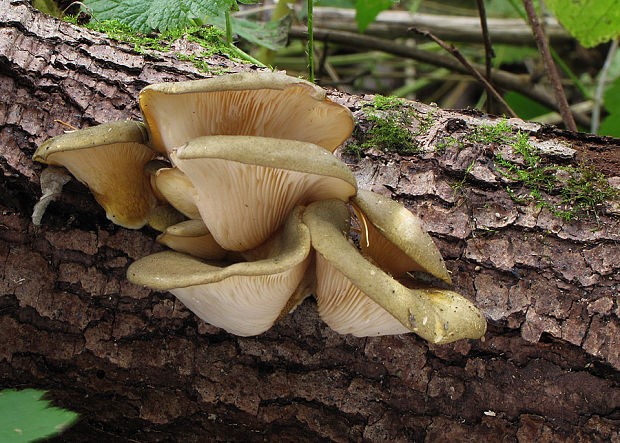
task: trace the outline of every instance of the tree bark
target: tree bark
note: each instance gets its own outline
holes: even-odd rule
[[[129,46],[35,12],[25,3],[0,0],[0,291],[0,372],[3,387],[49,389],[56,403],[80,413],[80,421],[57,441],[174,441],[322,441],[417,441],[443,439],[450,441],[618,441],[620,437],[620,276],[619,219],[611,201],[597,218],[564,223],[546,211],[514,202],[506,192],[504,179],[494,170],[492,151],[508,147],[473,143],[436,150],[442,141],[494,120],[470,113],[446,111],[411,102],[419,116],[428,116],[433,125],[415,139],[423,152],[412,156],[372,151],[359,158],[342,156],[354,170],[360,186],[392,196],[420,215],[444,255],[458,291],[477,303],[490,322],[485,341],[464,341],[442,346],[428,344],[413,334],[364,339],[334,334],[317,316],[315,303],[309,299],[264,335],[246,338],[233,336],[200,321],[169,294],[151,291],[128,283],[124,273],[130,262],[159,249],[149,228],[133,232],[110,224],[86,188],[73,179],[59,200],[51,204],[39,229],[30,223],[30,213],[40,194],[37,181],[43,167],[29,160],[39,142],[63,132],[57,119],[81,128],[117,119],[139,118],[138,91],[149,83],[207,77],[175,54],[195,51],[186,39],[175,43],[174,52],[139,54]],[[618,140],[570,133],[514,119],[508,122],[530,133],[532,142],[546,149],[548,160],[567,164],[587,160],[609,176],[618,175]],[[330,98],[350,107],[364,129],[363,98],[334,92]],[[256,69],[215,55],[207,61],[215,68],[233,71]],[[456,191],[449,185],[465,180]]]

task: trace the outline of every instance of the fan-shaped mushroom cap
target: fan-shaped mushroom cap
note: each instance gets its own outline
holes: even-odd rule
[[[367,254],[384,270],[394,275],[399,275],[409,271],[424,271],[451,284],[451,280],[442,257],[438,249],[430,236],[423,228],[420,219],[400,204],[379,194],[369,191],[360,190],[352,199],[356,214],[360,220],[361,225],[361,234],[360,247],[363,253]]]
[[[143,166],[156,154],[146,145],[147,135],[142,123],[128,121],[118,121],[64,134],[48,140],[37,149],[33,157],[37,161],[67,168],[76,178],[89,187],[98,202],[105,210],[108,218],[115,223],[124,227],[136,229],[145,225],[148,215],[156,202],[148,180],[143,171]]]
[[[481,314],[467,299],[453,292],[437,289],[414,289],[406,287],[366,260],[347,238],[349,218],[348,209],[342,201],[328,200],[310,204],[304,214],[304,223],[309,227],[313,246],[317,252],[317,300],[321,317],[336,331],[362,336],[399,333],[411,331],[434,343],[447,343],[463,338],[480,338],[486,330],[486,322]]]
[[[219,245],[215,241],[205,225],[201,220],[187,220],[168,227],[163,233],[158,236],[156,240],[161,243],[176,251],[186,253],[199,258],[211,260],[220,260],[226,256],[226,251]]]
[[[161,168],[155,173],[154,186],[157,190],[164,198],[168,202],[179,211],[191,219],[200,219],[200,214],[194,201],[196,192],[192,183],[178,168]]]
[[[310,239],[307,227],[301,221],[301,208],[297,208],[289,216],[282,232],[279,243],[270,256],[262,260],[225,265],[209,264],[188,255],[170,251],[159,253],[145,257],[133,263],[128,270],[128,277],[131,282],[159,290],[169,290],[197,315],[205,321],[235,334],[245,336],[259,334],[265,331],[274,323],[302,280],[309,261]]]
[[[166,153],[196,137],[211,135],[249,135],[288,139],[310,142],[319,145],[333,152],[353,131],[353,122],[350,110],[327,99],[325,91],[318,86],[301,79],[274,72],[240,73],[201,80],[150,85],[140,92],[140,105],[151,136],[152,144],[160,153]]]
[[[258,246],[271,236],[282,224],[286,216],[294,206],[329,198],[337,198],[345,201],[356,192],[356,182],[349,168],[329,152],[316,145],[298,141],[246,136],[213,136],[194,139],[171,154],[172,161],[193,184],[196,191],[196,201],[201,217],[216,240],[223,248],[233,251],[244,251]]]

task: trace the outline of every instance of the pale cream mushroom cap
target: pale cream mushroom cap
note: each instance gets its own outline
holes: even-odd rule
[[[178,252],[182,252],[199,258],[211,260],[219,260],[224,258],[227,252],[215,241],[205,225],[201,220],[187,220],[168,227],[163,233],[158,236],[156,240],[160,243]]]
[[[143,125],[139,122],[118,121],[67,133],[47,140],[35,152],[33,159],[47,164],[65,167],[80,181],[89,188],[100,205],[105,209],[107,217],[116,224],[129,228],[136,229],[145,225],[148,215],[157,202],[151,189],[148,178],[143,171],[144,165],[156,155],[147,145],[147,135]]]
[[[253,249],[268,239],[282,224],[285,218],[294,206],[330,198],[336,198],[346,201],[356,192],[356,182],[348,167],[325,149],[313,144],[298,141],[246,136],[212,136],[194,139],[171,154],[172,161],[192,183],[196,191],[196,203],[202,219],[218,243],[227,250],[242,251]]]
[[[313,246],[317,252],[317,301],[320,315],[333,330],[361,336],[399,333],[410,331],[433,343],[446,343],[465,338],[480,338],[486,332],[486,321],[474,305],[462,296],[453,292],[439,289],[418,289],[406,287],[363,257],[348,238],[349,213],[345,204],[337,199],[311,203],[304,213],[304,223],[309,227]],[[334,297],[339,298],[338,302],[331,301]],[[343,280],[338,274],[344,276],[348,282]]]
[[[200,214],[194,201],[196,192],[192,183],[178,168],[161,168],[155,173],[154,182],[154,187],[164,198],[168,202],[175,208],[186,216],[191,219],[200,219]]]
[[[209,323],[238,335],[246,336],[259,334],[270,328],[280,315],[302,281],[310,259],[310,238],[307,227],[301,222],[302,208],[296,208],[288,217],[277,245],[269,257],[257,261],[236,263],[228,265],[205,262],[185,254],[169,251],[151,255],[134,262],[127,271],[128,277],[131,282],[159,290],[169,290],[199,317]]]
[[[166,153],[196,137],[211,135],[249,135],[288,139],[310,142],[319,145],[332,152],[349,137],[353,129],[352,115],[348,109],[327,99],[323,89],[307,81],[275,72],[263,72],[255,73],[245,72],[200,80],[149,85],[140,92],[140,106],[150,132],[153,148],[162,153]]]
[[[384,270],[394,275],[399,275],[409,271],[424,271],[451,284],[451,279],[440,252],[430,236],[423,228],[420,219],[399,203],[381,195],[370,191],[360,190],[352,200],[356,214],[360,220],[360,250],[369,256]]]

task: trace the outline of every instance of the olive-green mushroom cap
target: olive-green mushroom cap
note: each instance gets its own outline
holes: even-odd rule
[[[212,135],[249,135],[288,139],[310,142],[319,145],[332,152],[349,137],[353,129],[352,115],[348,109],[327,99],[325,91],[319,87],[304,80],[281,73],[267,72],[253,73],[245,72],[200,80],[149,85],[140,92],[140,105],[151,136],[153,148],[162,153],[166,153],[196,137]]]
[[[360,247],[363,252],[368,255],[383,269],[394,275],[398,275],[408,271],[424,271],[451,284],[451,279],[439,250],[428,233],[424,230],[420,219],[399,203],[374,192],[361,190],[352,199],[353,206],[359,208],[358,216],[361,220],[361,234]]]
[[[321,304],[329,304],[327,323],[334,329],[360,335],[367,335],[369,330],[374,335],[403,332],[397,324],[392,323],[387,330],[368,329],[368,323],[374,321],[371,316],[360,322],[359,315],[360,311],[376,311],[376,309],[360,308],[360,304],[338,293],[318,294],[319,289],[326,279],[333,279],[330,268],[344,275],[359,291],[393,316],[406,330],[414,332],[430,342],[437,343],[446,343],[465,338],[480,338],[486,332],[486,320],[471,302],[456,293],[439,289],[421,289],[409,288],[398,282],[385,272],[365,259],[348,238],[349,213],[345,204],[337,199],[311,203],[304,213],[304,223],[309,227],[313,246],[317,252],[317,262],[323,259],[329,263],[330,267],[324,266],[327,272],[320,272],[322,267],[317,267],[317,299],[319,303],[319,312],[325,317]],[[336,304],[329,302],[331,297],[342,297],[341,302]],[[356,298],[367,304],[366,300],[357,293]],[[383,315],[381,322],[386,321]],[[328,287],[337,285],[327,284]]]
[[[301,208],[297,208],[288,217],[276,246],[269,257],[252,262],[243,262],[231,264],[206,262],[185,254],[170,251],[154,254],[143,258],[130,265],[127,274],[131,282],[159,290],[169,290],[200,318],[216,326],[221,327],[232,333],[245,336],[259,334],[272,326],[302,281],[309,261],[310,239],[308,229],[301,221]]]
[[[37,149],[33,157],[37,161],[67,168],[76,178],[89,187],[98,202],[105,210],[108,218],[118,225],[135,229],[142,227],[146,223],[148,214],[155,205],[156,201],[147,178],[143,172],[143,166],[156,155],[147,145],[147,135],[144,127],[140,122],[126,121],[118,121],[67,133],[48,140]]]
[[[334,156],[319,146],[299,141],[246,136],[213,136],[194,139],[171,154],[172,161],[192,183],[196,191],[196,205],[204,222],[218,243],[227,250],[242,251],[253,249],[268,239],[282,224],[286,216],[294,206],[307,204],[313,201],[331,198],[347,201],[356,191],[356,182],[349,168]]]

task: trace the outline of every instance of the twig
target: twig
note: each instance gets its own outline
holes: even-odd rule
[[[551,56],[548,43],[537,16],[532,0],[523,0],[527,15],[531,26],[540,52],[553,88],[563,122],[570,131],[577,131],[577,127],[569,106],[568,101],[564,92],[559,74]]]
[[[480,73],[475,67],[471,65],[454,45],[449,46],[439,38],[427,31],[414,28],[410,28],[411,31],[429,38],[438,44],[438,45],[451,54],[479,81],[483,84],[489,94],[495,97],[504,107],[512,117],[518,117],[517,115],[503,98],[491,84]]]
[[[591,132],[595,134],[598,133],[600,122],[600,116],[603,99],[603,95],[607,79],[607,75],[613,59],[618,48],[618,39],[614,39],[611,44],[605,61],[603,66],[601,69],[594,99],[594,106],[592,112],[592,117]]]
[[[491,62],[495,55],[492,46],[487,24],[486,11],[485,12],[484,0],[477,0],[480,19],[485,49],[486,78],[491,83]]]
[[[308,40],[308,45],[307,47],[308,57],[309,81],[314,83],[314,43],[313,20],[313,0],[307,0],[307,12],[308,16],[307,18]]]
[[[330,41],[342,45],[350,46],[360,49],[367,49],[380,51],[389,54],[412,59],[435,66],[443,67],[455,72],[469,74],[468,70],[453,58],[427,51],[422,50],[418,48],[395,44],[393,40],[382,39],[350,32],[315,28],[314,33],[315,40]],[[552,95],[551,96],[543,86],[530,83],[527,76],[514,74],[497,69],[493,71],[494,82],[501,88],[518,92],[529,98],[554,110],[558,110],[558,106]],[[289,31],[289,37],[295,39],[307,39],[307,29],[302,26],[292,26]],[[574,113],[580,125],[590,127],[590,117],[582,113]],[[471,64],[479,70],[484,70],[484,66],[477,64]]]

